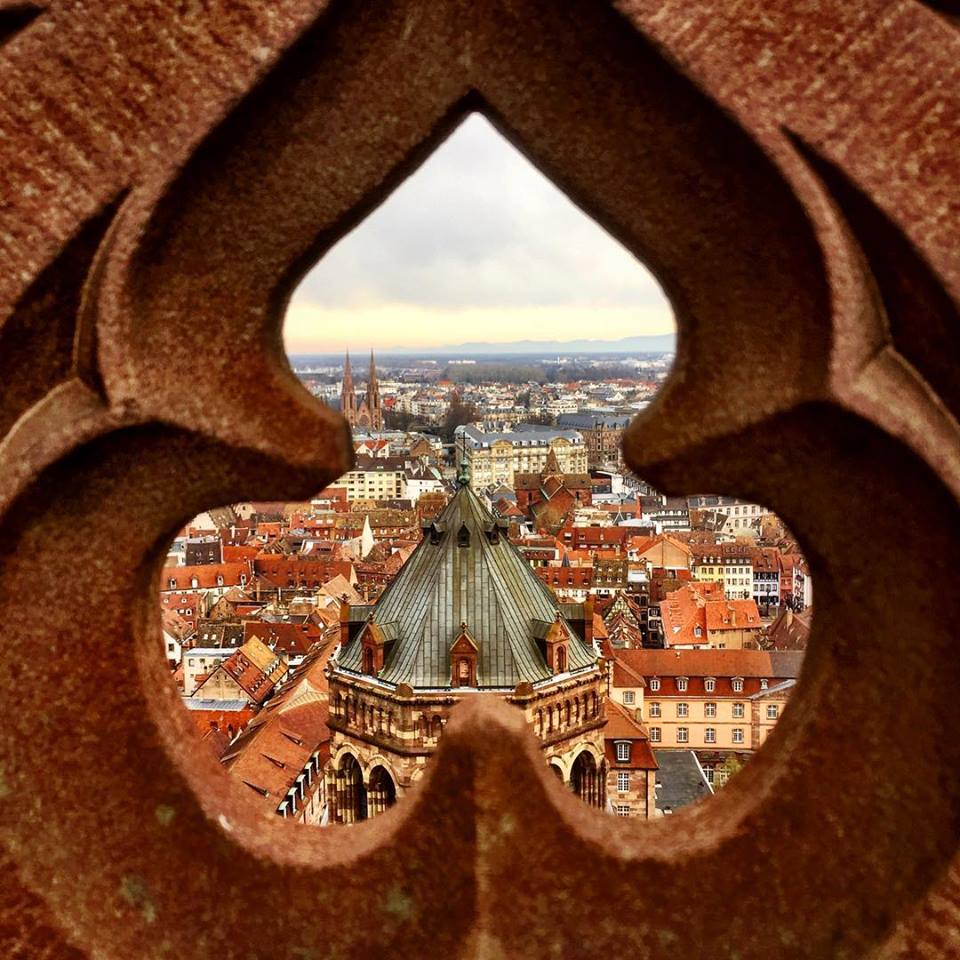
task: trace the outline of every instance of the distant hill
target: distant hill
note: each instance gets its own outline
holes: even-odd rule
[[[584,339],[565,341],[550,341],[524,340],[508,342],[470,342],[426,348],[393,348],[390,353],[416,354],[420,356],[442,355],[501,354],[545,355],[558,354],[664,353],[675,351],[676,334],[636,336],[612,340]]]

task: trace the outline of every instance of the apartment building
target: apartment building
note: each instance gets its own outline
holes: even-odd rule
[[[801,651],[613,649],[611,698],[627,706],[638,706],[652,745],[657,749],[695,750],[708,773],[731,754],[745,759],[763,744],[782,715],[800,670],[803,655]]]
[[[567,474],[585,474],[587,470],[587,448],[579,431],[529,425],[524,425],[516,430],[504,432],[487,432],[474,425],[466,425],[455,428],[455,449],[458,462],[466,461],[470,468],[470,482],[472,487],[479,490],[502,483],[513,487],[516,474],[544,473],[549,455],[553,451],[561,473]]]
[[[725,597],[732,600],[751,599],[754,593],[753,547],[739,543],[729,543],[707,544],[696,543],[691,545],[691,570],[695,579],[722,583]]]
[[[759,610],[754,600],[729,600],[724,597],[721,584],[707,581],[698,581],[669,592],[660,604],[662,641],[665,647],[697,649],[701,648],[738,649],[758,647],[762,626]]]
[[[338,486],[345,488],[348,501],[367,500],[385,500],[400,499],[405,496],[407,469],[407,463],[403,457],[357,456],[354,467],[342,476],[337,482]]]
[[[704,510],[726,517],[723,527],[723,533],[736,535],[747,533],[755,533],[759,528],[761,519],[772,512],[763,506],[730,497],[710,495],[687,497],[690,508]]]

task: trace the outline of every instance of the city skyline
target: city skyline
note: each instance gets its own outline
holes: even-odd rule
[[[362,345],[381,351],[436,347],[465,340],[495,341],[603,339],[673,333],[676,328],[670,306],[653,275],[609,234],[582,212],[478,113],[469,117],[380,207],[327,253],[294,290],[287,312],[283,335],[288,353],[332,352]]]

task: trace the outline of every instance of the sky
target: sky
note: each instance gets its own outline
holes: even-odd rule
[[[578,208],[480,115],[474,113],[373,213],[333,247],[305,277],[291,298],[283,330],[288,353],[299,353],[437,346],[472,341],[607,339],[672,332],[675,328],[671,310],[658,284],[646,268]]]

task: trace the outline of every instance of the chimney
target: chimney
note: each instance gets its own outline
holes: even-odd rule
[[[339,612],[340,642],[343,647],[346,647],[349,642],[350,605],[344,594],[341,599],[341,603]]]
[[[594,607],[594,600],[592,596],[588,596],[583,605],[583,637],[584,641],[588,646],[592,646],[594,629],[593,625]]]

